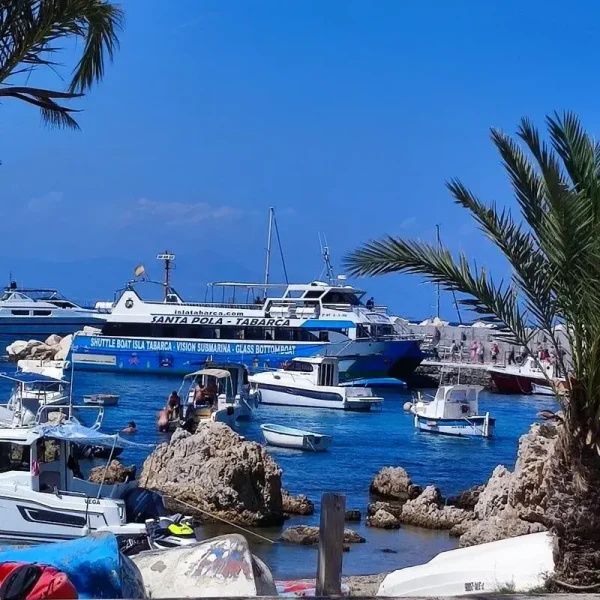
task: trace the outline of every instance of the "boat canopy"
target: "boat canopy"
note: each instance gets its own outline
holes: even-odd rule
[[[210,368],[206,368],[194,372],[189,374],[183,378],[186,379],[200,375],[204,375],[211,376],[218,378],[218,379],[230,377],[231,373],[224,369]]]
[[[46,375],[28,372],[18,372],[12,375],[6,374],[0,374],[0,377],[19,383],[39,383],[54,384],[58,383],[69,384],[67,380],[56,378]]]
[[[132,446],[137,447],[144,446],[144,444],[135,443],[124,439],[117,434],[106,434],[89,428],[77,423],[71,422],[59,425],[45,425],[35,428],[34,431],[40,437],[62,440],[80,444],[108,448],[116,447],[123,448]]]

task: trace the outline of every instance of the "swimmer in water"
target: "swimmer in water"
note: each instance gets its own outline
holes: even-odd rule
[[[121,430],[121,433],[128,434],[132,434],[136,433],[137,429],[136,425],[134,421],[130,421],[132,422],[129,422],[128,426]]]

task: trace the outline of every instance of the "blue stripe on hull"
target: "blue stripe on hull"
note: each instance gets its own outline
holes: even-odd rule
[[[258,386],[260,390],[268,390],[281,393],[313,399],[321,400],[331,402],[343,402],[343,398],[341,394],[326,392],[322,392],[298,388],[286,387],[268,384],[259,383]]]
[[[252,373],[281,367],[286,362],[296,357],[306,357],[318,355],[331,355],[339,358],[341,380],[354,379],[364,376],[387,376],[391,368],[402,360],[407,359],[413,370],[420,361],[415,355],[415,345],[413,341],[319,343],[231,341],[223,340],[188,340],[110,337],[100,336],[77,336],[74,341],[72,361],[78,370],[185,374],[209,361],[216,362],[240,362],[245,364]],[[416,351],[421,355],[417,344]]]

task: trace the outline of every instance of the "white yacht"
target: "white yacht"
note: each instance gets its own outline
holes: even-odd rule
[[[266,404],[283,405],[301,407],[328,408],[359,411],[368,411],[372,407],[381,405],[383,398],[375,395],[370,387],[348,387],[340,385],[338,359],[331,357],[316,357],[314,358],[295,358],[281,369],[254,374],[249,379],[251,384],[260,391],[260,402]]]
[[[19,288],[15,282],[11,282],[0,298],[0,342],[4,347],[18,339],[45,339],[52,334],[64,335],[71,334],[88,326],[101,327],[105,319],[105,315],[94,309],[84,308],[62,296],[58,291],[51,289],[33,289]]]

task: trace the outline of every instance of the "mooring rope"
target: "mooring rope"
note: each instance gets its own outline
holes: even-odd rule
[[[262,535],[240,526],[225,519],[217,516],[196,506],[190,504],[174,497],[163,494],[163,496],[171,499],[176,502],[186,506],[192,509],[192,510],[200,512],[210,517],[223,522],[246,533],[254,536],[259,538],[272,544],[276,544],[276,540],[273,540]]]

